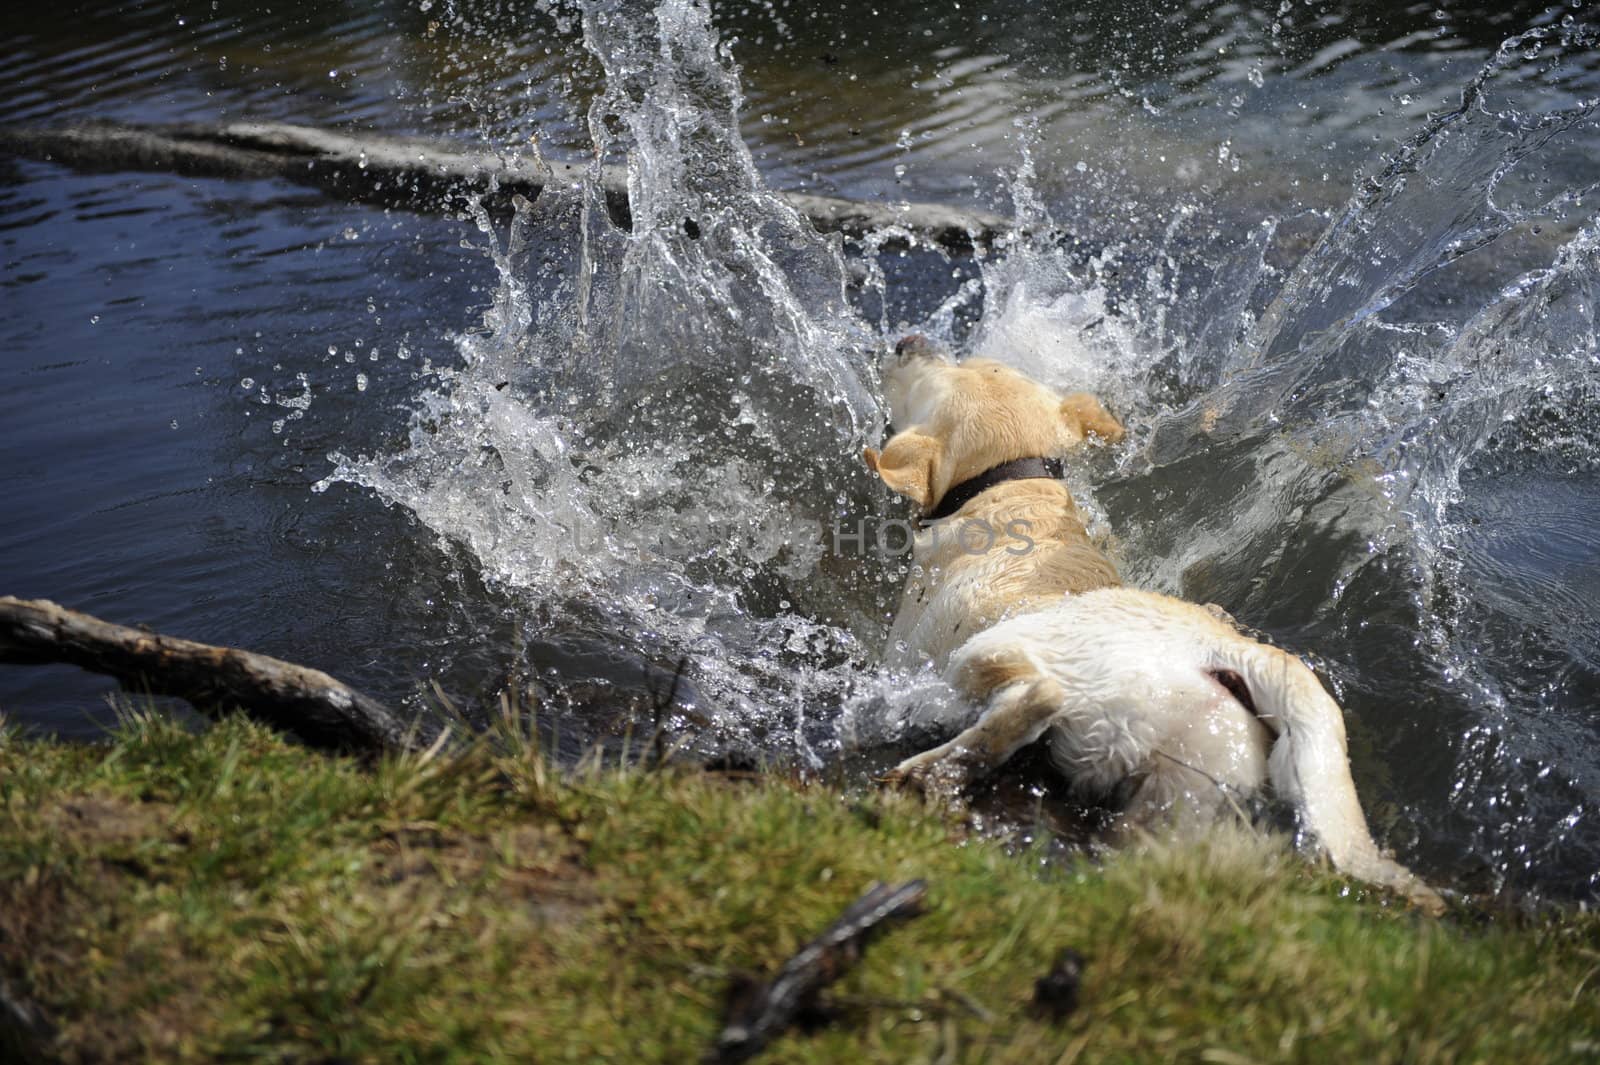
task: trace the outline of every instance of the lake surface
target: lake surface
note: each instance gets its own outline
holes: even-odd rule
[[[902,514],[853,458],[883,432],[871,367],[881,346],[911,327],[1103,395],[1130,422],[1130,443],[1074,472],[1129,581],[1225,606],[1245,623],[1314,660],[1348,709],[1357,781],[1379,837],[1414,867],[1452,883],[1592,898],[1600,887],[1600,378],[1596,357],[1600,59],[1576,5],[1080,4],[717,4],[708,28],[688,6],[402,3],[226,2],[7,12],[0,122],[280,120],[439,137],[560,158],[634,161],[644,227],[630,236],[599,229],[580,189],[544,196],[515,225],[351,205],[287,184],[75,171],[0,157],[0,591],[311,664],[424,715],[431,680],[477,715],[509,688],[536,693],[566,755],[645,727],[651,693],[684,657],[686,708],[668,723],[691,745],[855,773],[842,745],[911,700],[946,698],[924,678],[884,678],[875,667],[904,560],[838,548],[831,531]],[[776,209],[767,189],[971,205],[1073,235],[981,261],[814,239]],[[0,669],[0,710],[12,722],[77,738],[104,727],[109,683],[68,669]],[[685,212],[717,223],[698,241],[674,227]]]

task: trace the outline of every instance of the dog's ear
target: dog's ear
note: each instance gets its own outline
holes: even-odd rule
[[[890,439],[881,453],[869,447],[865,449],[863,456],[868,467],[880,477],[888,487],[925,508],[933,502],[934,481],[943,449],[935,438],[913,430],[904,430]]]
[[[1124,437],[1125,430],[1121,422],[1106,410],[1098,398],[1088,393],[1079,392],[1068,395],[1060,403],[1060,413],[1064,422],[1081,436],[1091,433],[1107,443],[1116,443]]]

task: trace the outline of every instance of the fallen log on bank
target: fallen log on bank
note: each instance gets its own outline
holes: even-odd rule
[[[819,992],[837,980],[859,961],[871,935],[885,925],[921,914],[927,883],[918,879],[896,886],[876,883],[823,932],[796,952],[769,982],[737,988],[723,1029],[706,1059],[711,1063],[746,1062],[807,1012],[817,1009]]]
[[[66,664],[115,677],[130,690],[180,697],[210,716],[237,708],[265,725],[293,735],[314,748],[369,756],[415,748],[417,740],[389,708],[320,671],[255,653],[156,634],[108,622],[46,601],[0,597],[0,664]]]
[[[48,128],[0,127],[0,151],[82,169],[158,171],[213,178],[279,178],[309,185],[350,200],[425,211],[453,211],[464,205],[466,196],[478,193],[491,210],[506,210],[516,195],[533,201],[545,187],[576,185],[586,176],[585,165],[514,159],[441,140],[336,131],[284,123],[238,122],[220,124],[140,125],[99,122]],[[974,246],[987,246],[1013,228],[999,215],[932,204],[885,204],[782,191],[777,195],[818,229],[857,237],[897,227],[953,252],[970,252]],[[626,172],[607,166],[600,181],[612,219],[625,228],[630,225]]]

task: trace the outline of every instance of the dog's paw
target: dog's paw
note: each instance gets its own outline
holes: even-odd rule
[[[1431,917],[1441,917],[1448,911],[1449,905],[1444,895],[1424,883],[1419,881],[1418,885],[1406,893],[1408,900],[1421,911]]]
[[[1392,859],[1384,858],[1379,861],[1380,875],[1377,879],[1404,897],[1420,911],[1431,917],[1441,917],[1449,908],[1444,897],[1409,869]]]
[[[1109,412],[1098,398],[1088,393],[1074,393],[1062,398],[1060,405],[1061,416],[1071,425],[1075,426],[1080,434],[1093,437],[1106,444],[1118,444],[1125,436],[1126,431],[1121,421]]]
[[[968,781],[969,775],[958,754],[942,747],[906,759],[880,779],[883,784],[920,794],[929,799],[954,804],[958,802]]]

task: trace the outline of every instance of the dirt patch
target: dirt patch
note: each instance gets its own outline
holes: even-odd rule
[[[5,963],[26,964],[46,960],[61,930],[77,925],[81,908],[114,896],[128,877],[125,864],[108,858],[136,843],[163,835],[171,825],[174,810],[166,804],[127,802],[96,796],[78,796],[58,800],[38,811],[32,824],[23,824],[13,841],[32,841],[40,860],[28,862],[11,877],[0,877],[0,973],[11,967]],[[73,868],[79,861],[93,866],[92,873],[81,873]]]
[[[428,887],[476,883],[493,876],[496,896],[528,905],[539,918],[558,924],[572,921],[597,900],[593,874],[584,865],[579,847],[558,827],[546,824],[524,823],[501,827],[482,837],[425,824],[409,824],[390,831],[373,847],[374,860],[369,869],[370,882],[376,890],[416,891]]]
[[[63,799],[42,811],[41,818],[50,831],[61,834],[88,850],[118,847],[163,834],[172,826],[174,811],[170,804],[155,802],[125,802],[90,795]]]
[[[194,1008],[197,1003],[170,1001],[154,1013],[171,1013],[169,1020],[131,1026],[111,1002],[96,1023],[93,1014],[81,1016],[58,1032],[46,1007],[74,1001],[92,979],[82,968],[94,962],[92,944],[106,926],[117,927],[123,910],[120,902],[142,878],[140,866],[126,857],[138,844],[170,836],[176,811],[169,804],[123,801],[96,795],[62,797],[36,812],[20,839],[33,838],[42,859],[0,885],[0,989],[10,1001],[10,1046],[0,1039],[0,1047],[30,1056],[75,1061],[123,1060],[140,1048],[151,1052],[175,1045],[157,1030],[177,1031],[176,1016]],[[126,928],[120,933],[135,942],[149,938],[147,930]],[[174,960],[162,957],[171,983]]]
[[[185,932],[182,918],[163,904],[152,910],[150,891],[180,889],[188,867],[190,830],[204,834],[173,806],[88,795],[60,797],[13,820],[11,858],[21,874],[0,880],[0,1060],[58,1057],[67,1062],[181,1058],[196,1021],[209,1008],[202,988],[215,988],[214,926]],[[545,932],[571,928],[601,900],[581,846],[558,826],[531,820],[469,829],[422,820],[380,827],[355,882],[331,880],[333,906],[348,906],[351,917],[404,930],[449,926],[468,942],[526,938],[531,958],[551,963]],[[338,914],[308,911],[291,918],[313,945],[331,933],[320,918],[339,924]],[[257,959],[259,945],[242,940],[223,951],[239,974]],[[261,902],[264,928],[276,928],[299,887],[277,901]]]

